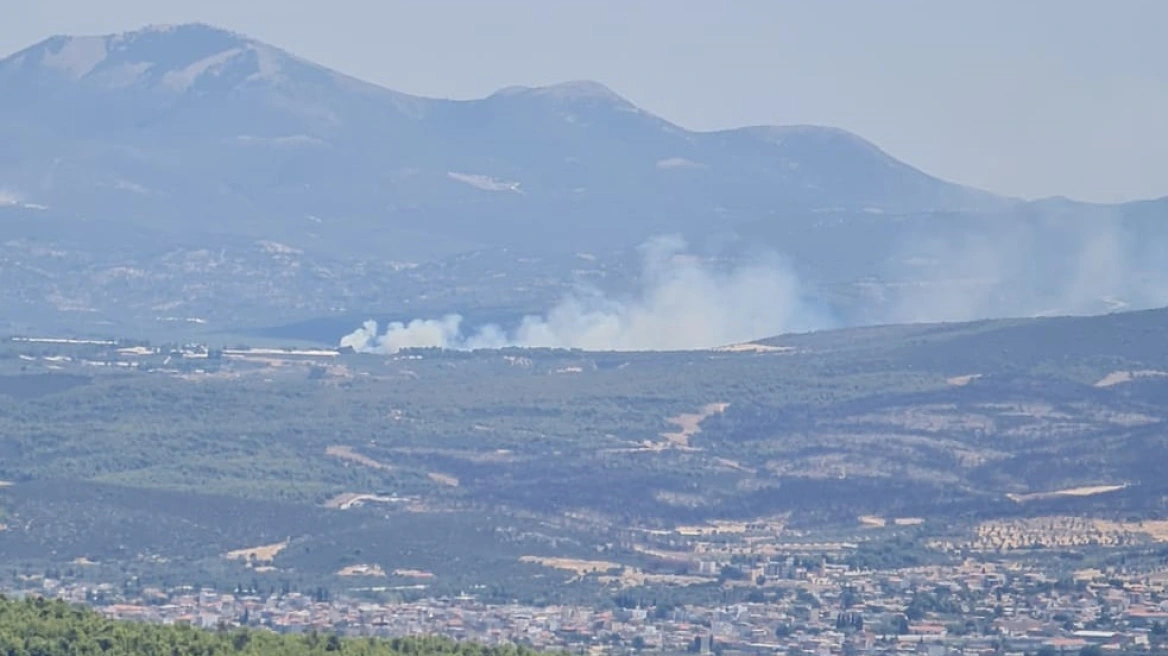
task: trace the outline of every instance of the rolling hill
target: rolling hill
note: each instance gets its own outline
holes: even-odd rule
[[[392,357],[275,350],[204,352],[122,345],[6,342],[0,357],[0,474],[0,555],[17,570],[85,559],[101,563],[102,576],[228,581],[261,574],[223,555],[263,545],[282,545],[264,576],[341,586],[332,574],[355,563],[432,572],[439,592],[493,584],[516,590],[590,594],[591,584],[573,587],[523,564],[520,557],[598,559],[648,567],[645,544],[667,544],[678,527],[782,519],[784,540],[875,540],[884,535],[861,528],[859,517],[911,518],[911,543],[921,550],[934,540],[959,542],[982,523],[1066,515],[1123,526],[1168,519],[1168,490],[1161,472],[1168,453],[1164,427],[1168,382],[1168,309],[1100,316],[877,327],[781,336],[749,347],[685,352],[615,353],[528,349],[449,352],[422,349]]]

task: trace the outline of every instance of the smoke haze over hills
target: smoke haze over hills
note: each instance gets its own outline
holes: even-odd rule
[[[575,348],[600,351],[665,350],[698,349],[752,340],[779,333],[827,328],[832,323],[827,314],[803,296],[798,278],[773,255],[757,256],[726,271],[688,254],[686,242],[677,237],[658,237],[642,245],[641,289],[628,297],[609,296],[596,289],[580,288],[542,316],[526,316],[512,331],[493,324],[465,332],[459,315],[391,323],[382,334],[373,320],[341,339],[341,345],[362,352],[394,353],[404,348],[433,347],[456,349],[497,348],[511,346],[526,347]]]
[[[820,289],[804,281],[774,252],[718,264],[692,255],[682,237],[656,237],[641,246],[641,272],[636,293],[617,297],[590,286],[578,288],[543,315],[527,315],[513,327],[490,324],[469,328],[460,314],[390,323],[383,333],[372,319],[341,339],[341,345],[360,352],[393,353],[406,348],[436,347],[463,350],[510,347],[575,348],[594,351],[681,350],[710,348],[788,333],[864,324],[963,321],[992,317],[1088,314],[1168,305],[1168,244],[1135,225],[1127,225],[1111,212],[1103,209],[1096,217],[1064,216],[1049,210],[1029,225],[986,223],[961,233],[906,237],[888,263],[885,278],[868,284],[871,296],[862,301],[865,315],[849,314],[845,308],[829,306]]]

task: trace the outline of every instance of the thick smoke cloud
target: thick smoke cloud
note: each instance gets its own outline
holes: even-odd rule
[[[846,269],[854,280],[836,285],[832,313],[808,300],[798,278],[773,255],[724,271],[687,254],[684,242],[674,237],[654,240],[644,246],[640,293],[617,298],[589,289],[578,290],[542,316],[528,316],[510,330],[492,324],[468,331],[459,315],[390,324],[384,333],[371,321],[341,340],[358,351],[390,353],[409,347],[495,348],[508,346],[578,348],[589,350],[677,350],[707,348],[792,332],[853,325],[977,320],[990,318],[1093,314],[1168,306],[1168,252],[1162,203],[1116,209],[1054,200],[1029,204],[1022,212],[916,223],[892,240],[870,244],[876,264],[850,269],[844,261],[830,263],[829,270]]]
[[[453,349],[501,348],[505,346],[571,348],[600,351],[679,350],[708,348],[758,339],[782,333],[831,327],[827,315],[803,297],[797,277],[774,256],[756,257],[747,263],[725,271],[688,254],[685,242],[675,236],[655,239],[642,246],[642,273],[639,293],[626,297],[614,297],[593,289],[582,289],[569,296],[543,316],[527,316],[511,331],[492,324],[467,332],[459,315],[391,323],[383,333],[373,320],[341,339],[341,345],[361,352],[392,353],[410,347],[437,347]]]

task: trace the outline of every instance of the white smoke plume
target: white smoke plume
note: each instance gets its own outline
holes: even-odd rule
[[[889,261],[922,260],[928,263],[911,269],[890,267],[887,279],[904,281],[890,295],[888,307],[876,314],[879,323],[964,321],[987,318],[1100,313],[1109,311],[1158,307],[1168,304],[1168,246],[1154,229],[1127,224],[1109,208],[1061,212],[1056,209],[1039,212],[1028,221],[1010,225],[983,223],[942,237],[909,239],[900,254]]]
[[[405,348],[432,347],[465,350],[485,348],[520,347],[575,348],[598,351],[675,350],[702,349],[748,341],[784,333],[831,327],[827,315],[803,299],[797,277],[773,256],[760,257],[725,272],[686,253],[686,243],[678,237],[660,237],[642,246],[643,265],[641,290],[637,294],[621,298],[606,295],[594,289],[581,289],[563,300],[543,316],[525,316],[514,330],[508,331],[496,325],[487,325],[470,332],[464,331],[461,315],[390,323],[384,333],[373,320],[342,338],[340,345],[360,352],[395,353]]]

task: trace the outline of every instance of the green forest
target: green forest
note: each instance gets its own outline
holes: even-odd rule
[[[361,638],[343,638],[332,634],[281,635],[265,631],[241,629],[210,631],[183,625],[170,626],[110,620],[94,612],[59,601],[48,601],[42,598],[11,600],[0,597],[0,653],[9,656],[82,656],[100,654],[107,656],[213,656],[221,654],[278,655],[351,654],[357,656],[525,656],[537,653],[521,647],[493,647],[429,637],[385,639]]]

